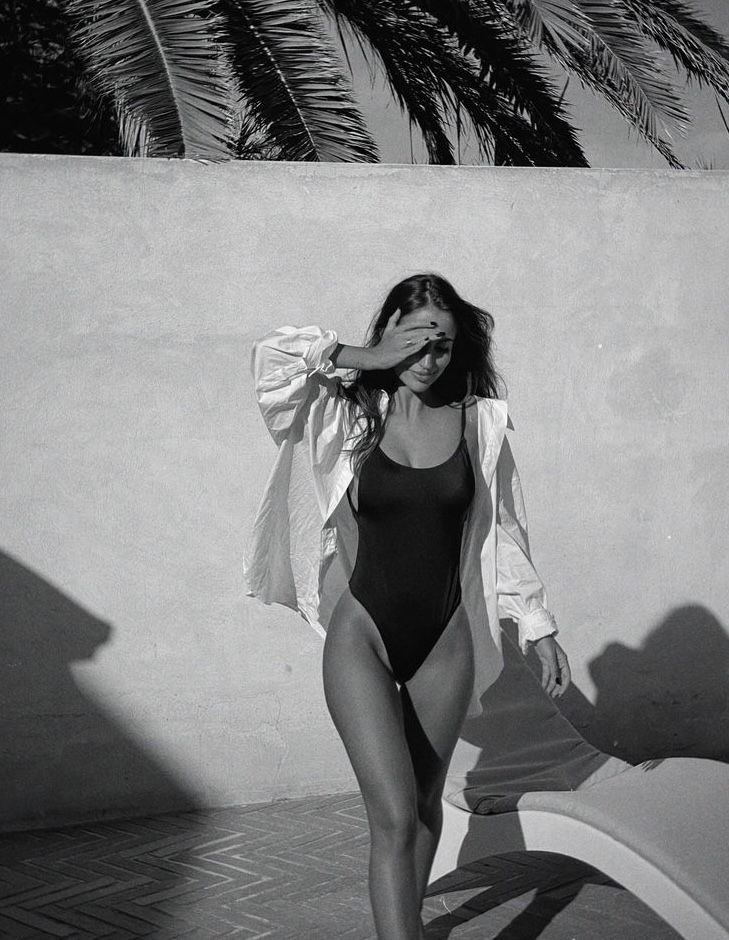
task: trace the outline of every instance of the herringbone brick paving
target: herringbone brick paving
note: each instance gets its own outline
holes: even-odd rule
[[[124,940],[140,937],[197,940],[225,937],[279,940],[374,940],[366,883],[369,839],[364,808],[358,793],[213,810],[195,811],[0,835],[0,936],[9,940],[55,938]],[[593,869],[567,858],[546,853],[513,853],[466,867],[440,881],[424,908],[429,940],[476,938],[486,940],[678,940],[678,935],[635,897]]]

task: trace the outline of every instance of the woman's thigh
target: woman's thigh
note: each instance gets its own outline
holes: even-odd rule
[[[405,728],[420,794],[439,799],[445,779],[445,774],[463,723],[472,691],[474,676],[473,650],[470,627],[465,609],[460,605],[445,630],[423,664],[401,690]]]
[[[417,789],[404,724],[402,704],[396,683],[391,673],[382,641],[369,614],[347,589],[332,613],[324,646],[323,661],[324,692],[329,711],[346,749],[359,783],[371,823],[390,830],[410,829],[415,826],[417,810]]]

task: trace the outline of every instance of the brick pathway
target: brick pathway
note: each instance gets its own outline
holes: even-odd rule
[[[368,836],[363,805],[358,793],[74,826],[67,828],[0,835],[0,937],[17,940],[155,937],[200,940],[221,937],[311,940],[374,940],[366,888]],[[439,882],[439,892],[425,901],[429,940],[473,938],[489,940],[678,940],[678,935],[631,894],[596,871],[574,861],[545,853],[514,853],[467,867]]]

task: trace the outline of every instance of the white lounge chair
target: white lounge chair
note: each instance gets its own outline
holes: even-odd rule
[[[589,745],[540,688],[536,679],[505,637],[505,669],[484,698],[484,715],[466,722],[451,764],[443,800],[444,826],[429,885],[461,866],[492,855],[521,850],[556,852],[584,861],[628,888],[687,940],[729,940],[729,765],[708,759],[668,758],[632,766]]]

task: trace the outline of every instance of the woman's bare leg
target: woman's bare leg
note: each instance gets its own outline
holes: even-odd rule
[[[379,940],[419,940],[423,937],[420,910],[422,901],[415,863],[415,850],[418,826],[416,782],[405,732],[400,695],[388,665],[384,644],[364,607],[346,590],[332,615],[324,647],[323,662],[324,691],[328,708],[349,756],[364,799],[371,833],[369,884],[374,920]]]
[[[473,685],[473,654],[469,623],[463,608],[459,608],[428,657],[412,678],[401,689],[405,730],[415,774],[418,797],[418,825],[415,849],[416,875],[420,906],[426,890],[433,859],[442,830],[442,797],[447,769],[466,713]]]

